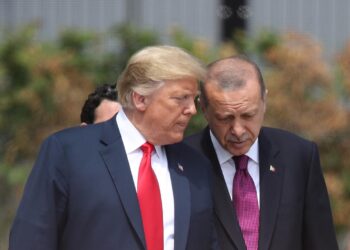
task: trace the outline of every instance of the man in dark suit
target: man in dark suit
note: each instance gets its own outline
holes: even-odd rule
[[[315,144],[291,133],[279,129],[262,127],[265,110],[267,92],[263,80],[261,73],[256,64],[244,56],[236,56],[216,61],[209,65],[206,79],[201,88],[200,100],[202,109],[209,126],[199,133],[186,138],[186,142],[208,157],[212,163],[214,179],[214,206],[219,244],[223,250],[334,250],[338,249],[332,219],[328,195],[320,165],[318,150]],[[245,166],[240,159],[246,159]]]
[[[197,94],[197,80],[203,79],[205,70],[197,60],[179,48],[168,46],[146,47],[131,57],[126,68],[118,80],[118,91],[122,108],[117,115],[108,121],[88,126],[66,129],[50,136],[42,145],[39,155],[29,178],[10,234],[10,250],[117,250],[164,250],[184,250],[211,249],[215,247],[212,194],[210,186],[210,162],[186,144],[179,143],[190,118],[196,111],[194,99]]]

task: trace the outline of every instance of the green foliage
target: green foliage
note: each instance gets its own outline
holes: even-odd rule
[[[207,125],[207,123],[200,108],[198,106],[197,109],[197,114],[192,117],[191,120],[191,121],[187,128],[185,132],[185,136],[194,134],[198,132],[202,129]]]
[[[232,41],[236,48],[238,52],[243,54],[261,57],[271,49],[277,46],[280,42],[280,38],[277,33],[267,30],[263,30],[255,37],[251,37],[247,35],[245,31],[237,30],[232,37]]]
[[[62,105],[57,97],[59,90],[72,91],[80,85],[93,80],[87,70],[79,64],[73,63],[76,60],[82,61],[85,60],[85,55],[71,53],[67,53],[65,49],[55,49],[54,46],[49,47],[42,43],[35,42],[35,33],[33,27],[29,26],[19,31],[9,34],[0,47],[0,66],[2,74],[0,92],[1,106],[0,110],[1,114],[0,124],[1,140],[4,146],[0,148],[0,153],[4,160],[4,162],[9,164],[32,158],[34,153],[33,144],[37,146],[38,144],[46,134],[46,130],[53,130],[57,126],[67,125],[67,122],[73,122],[66,119],[67,115],[63,117],[59,116],[60,110],[66,105],[70,105],[77,101],[81,102],[82,96],[76,95],[74,100],[68,100]],[[64,119],[58,122],[59,117]]]
[[[29,169],[28,166],[12,166],[0,163],[0,210],[2,211],[0,214],[0,242],[8,239],[4,239],[7,237],[8,232],[8,228],[12,220],[15,213],[20,196],[23,188],[23,184],[27,178]],[[0,245],[0,249],[3,249],[1,243]]]
[[[255,52],[260,55],[265,53],[271,49],[277,46],[281,41],[280,42],[280,38],[277,34],[277,33],[266,30],[260,32],[256,39],[254,47]]]
[[[144,47],[158,44],[159,40],[157,34],[149,31],[139,29],[131,25],[127,24],[123,24],[112,27],[105,40],[114,45],[113,51],[112,49],[102,54],[102,58],[100,58],[99,64],[97,67],[97,75],[99,83],[116,83],[118,76],[119,76],[131,55],[140,49]]]
[[[22,86],[29,80],[30,76],[30,72],[31,68],[27,67],[28,63],[30,65],[32,58],[26,53],[22,53],[28,46],[33,43],[33,36],[36,30],[34,26],[29,26],[24,28],[20,32],[11,34],[5,38],[3,44],[0,48],[0,59],[2,62],[6,62],[6,64],[3,64],[3,75],[7,77],[5,78],[1,85],[5,87],[7,90],[11,90],[15,91]],[[4,80],[11,81],[12,85],[12,88],[7,88],[6,81]]]
[[[68,29],[64,31],[63,31],[59,38],[58,39],[58,43],[61,48],[65,50],[70,50],[77,54],[81,55],[85,53],[89,50],[92,43],[96,42],[97,38],[97,35],[95,35],[89,32],[78,32],[74,29]]]
[[[112,28],[112,32],[116,38],[120,38],[121,51],[122,55],[128,57],[122,61],[126,62],[132,54],[143,47],[157,44],[159,42],[157,34],[146,30],[142,30],[133,26],[126,24],[120,25]]]
[[[252,40],[250,39],[249,38],[244,30],[237,30],[233,33],[232,37],[232,41],[235,45],[239,53],[248,54],[252,53],[254,49],[254,44]]]
[[[69,64],[67,61],[67,67],[71,67],[80,69],[88,74],[95,80],[96,76],[96,69],[98,66],[98,62],[96,56],[100,42],[98,35],[87,31],[82,31],[78,32],[73,29],[68,29],[63,31],[58,38],[57,45],[57,50],[63,52],[67,53],[67,55],[73,55],[70,57]]]
[[[185,32],[178,28],[173,28],[171,32],[171,38],[173,42],[175,45],[184,49],[201,60],[202,61],[206,63],[208,63],[212,61],[218,57],[218,51],[213,48],[210,48],[206,42],[202,40],[198,39],[195,39],[189,36]]]

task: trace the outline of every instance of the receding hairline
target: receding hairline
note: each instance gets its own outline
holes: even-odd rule
[[[253,79],[255,78],[258,82],[261,90],[261,95],[263,98],[266,90],[264,81],[260,70],[257,64],[244,55],[235,55],[233,56],[219,59],[207,65],[207,73],[205,81],[201,84],[206,85],[208,82],[217,84],[221,79],[227,77],[228,79],[230,75],[237,77],[244,80]],[[218,84],[218,87],[230,89],[230,84],[225,85],[225,84],[222,85]],[[242,87],[246,84],[242,83]],[[234,87],[237,88],[237,86]]]
[[[218,77],[221,73],[230,72],[230,71],[235,72],[239,71],[242,72],[246,73],[243,77],[249,78],[253,75],[257,76],[258,72],[256,72],[255,65],[254,63],[243,57],[239,56],[233,56],[226,58],[220,59],[211,63],[207,66],[207,79],[214,78],[214,79]]]

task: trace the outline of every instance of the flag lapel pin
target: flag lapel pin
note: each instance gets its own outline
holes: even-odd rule
[[[179,170],[183,172],[184,170],[183,166],[179,164],[178,165]]]

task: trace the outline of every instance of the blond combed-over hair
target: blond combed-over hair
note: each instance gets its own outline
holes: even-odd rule
[[[205,68],[200,61],[180,48],[172,46],[149,46],[151,47],[146,47],[134,54],[129,60],[124,70],[117,81],[118,100],[122,105],[124,107],[133,107],[132,98],[132,93],[134,92],[146,96],[152,93],[168,80],[176,80],[189,78],[193,78],[199,81],[203,80],[206,72]]]

